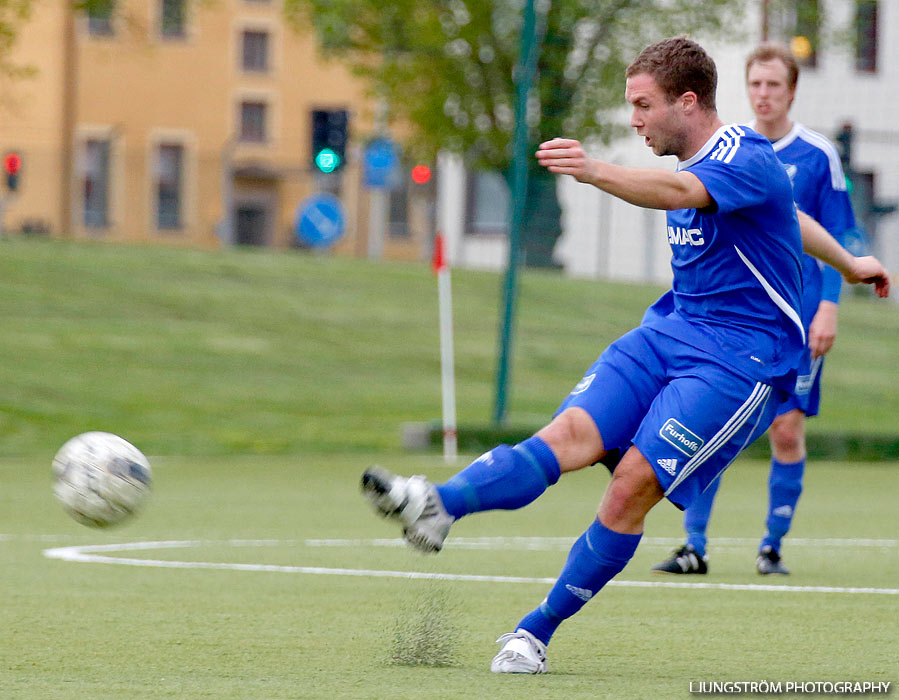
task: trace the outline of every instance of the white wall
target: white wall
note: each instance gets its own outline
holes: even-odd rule
[[[899,201],[899,33],[899,2],[880,0],[878,73],[871,75],[856,72],[849,47],[827,48],[819,54],[818,68],[802,70],[792,116],[803,124],[832,138],[843,123],[850,120],[855,125],[854,168],[875,172],[877,200]],[[631,206],[568,177],[560,177],[558,188],[563,210],[563,232],[554,255],[571,276],[666,283],[671,279],[664,213]],[[503,269],[507,258],[505,237],[467,236],[464,231],[464,169],[458,159],[441,158],[441,228],[451,240],[452,263],[460,266],[484,269]],[[743,43],[699,40],[715,59],[719,71],[718,110],[724,122],[745,122],[753,119],[744,87],[744,60],[760,35],[751,28],[761,26],[758,14],[751,14],[746,23],[748,37]],[[590,148],[595,157],[628,166],[675,169],[674,157],[656,158],[633,133],[606,147]],[[899,213],[880,218],[877,253],[891,270],[899,271]],[[853,4],[829,0],[826,10],[836,23],[846,23]],[[626,124],[629,116],[622,94],[621,122]]]
[[[854,58],[849,49],[825,51],[820,58],[818,70],[801,73],[793,115],[807,126],[832,137],[843,122],[852,121],[856,135],[853,150],[853,167],[858,171],[872,171],[875,175],[875,200],[897,202],[899,198],[899,51],[899,3],[892,0],[880,0],[879,11],[878,71],[874,75],[854,71]],[[877,233],[876,253],[893,273],[899,272],[899,213],[880,218]],[[829,6],[838,21],[846,22],[851,3],[829,2]]]

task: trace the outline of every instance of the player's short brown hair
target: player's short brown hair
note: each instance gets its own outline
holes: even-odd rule
[[[794,55],[787,46],[776,42],[764,42],[757,47],[747,56],[745,66],[746,79],[753,64],[757,62],[769,61],[777,59],[783,62],[787,70],[787,77],[788,85],[791,89],[795,89],[798,81],[799,71],[799,67]]]
[[[675,37],[662,40],[646,47],[627,68],[625,74],[627,78],[640,74],[647,74],[652,77],[662,90],[668,102],[672,103],[685,92],[692,91],[697,95],[698,105],[707,110],[716,110],[717,71],[714,61],[700,45],[684,37]]]

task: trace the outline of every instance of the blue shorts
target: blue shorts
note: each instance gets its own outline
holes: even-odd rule
[[[683,510],[735,459],[739,452],[767,430],[786,394],[740,374],[708,353],[645,327],[639,327],[619,339],[607,348],[563,402],[557,412],[572,407],[581,407],[594,419],[607,450],[617,448],[624,452],[632,445],[648,460],[667,498]]]
[[[799,368],[795,391],[788,395],[778,408],[777,415],[781,415],[795,409],[799,409],[808,417],[813,417],[819,414],[821,376],[823,367],[824,355],[811,360],[811,351],[807,348]]]

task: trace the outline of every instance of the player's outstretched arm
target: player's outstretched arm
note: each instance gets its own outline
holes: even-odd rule
[[[804,249],[807,253],[830,265],[839,271],[847,282],[873,284],[877,295],[883,298],[889,295],[890,280],[887,272],[879,260],[872,256],[854,257],[847,251],[814,219],[801,211],[797,210]]]
[[[623,200],[641,207],[666,210],[689,208],[703,209],[712,205],[713,200],[698,178],[686,171],[676,173],[657,169],[624,167],[588,157],[579,141],[572,139],[555,138],[540,145],[536,155],[539,163],[553,173],[571,175],[581,182],[590,184]]]

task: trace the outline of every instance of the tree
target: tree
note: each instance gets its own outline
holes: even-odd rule
[[[0,0],[0,78],[26,75],[30,72],[26,67],[22,66],[11,60],[10,56],[14,46],[19,27],[29,19],[31,12],[31,0]]]
[[[6,88],[3,82],[29,78],[36,75],[37,70],[34,66],[19,62],[14,55],[15,46],[20,31],[31,19],[36,4],[35,0],[0,0],[0,88]],[[88,11],[99,8],[111,11],[117,0],[67,0],[71,12]]]
[[[434,158],[442,148],[462,155],[468,166],[509,172],[515,117],[514,68],[519,56],[523,0],[286,0],[286,14],[296,27],[313,26],[324,55],[340,59],[367,82],[373,94],[385,100],[393,117],[409,127],[406,148],[418,158]],[[623,107],[624,69],[644,45],[669,35],[738,32],[745,0],[536,0],[544,28],[537,73],[527,116],[531,146],[563,133],[608,142],[623,130],[612,117]],[[529,179],[528,214],[522,240],[529,263],[546,264],[561,228],[553,178],[538,170],[534,161]]]

